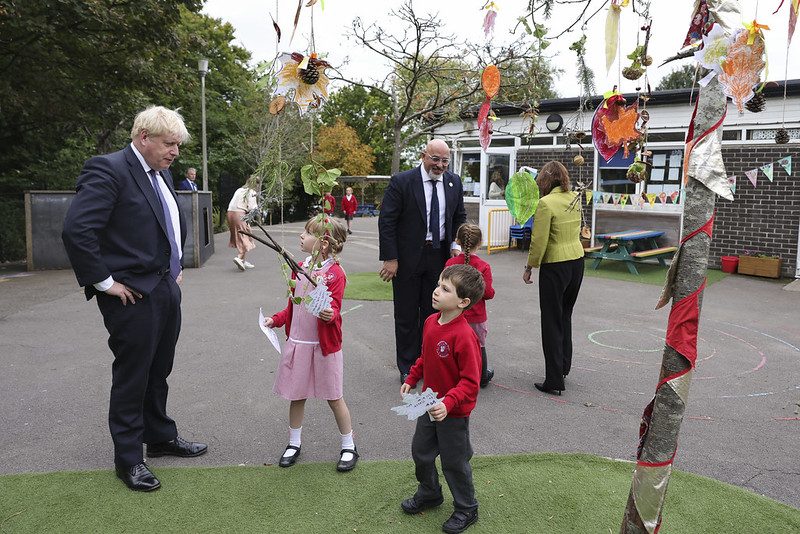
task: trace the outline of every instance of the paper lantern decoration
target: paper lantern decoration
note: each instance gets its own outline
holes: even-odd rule
[[[505,199],[511,214],[520,224],[525,224],[534,213],[539,202],[539,190],[535,180],[536,171],[526,168],[513,174],[505,190]]]

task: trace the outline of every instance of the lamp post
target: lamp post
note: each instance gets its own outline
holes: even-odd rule
[[[205,90],[205,78],[208,71],[208,59],[200,59],[198,62],[198,68],[201,78],[201,87],[202,94],[201,98],[202,114],[202,162],[203,184],[203,191],[208,191],[207,151],[206,138],[206,113]]]

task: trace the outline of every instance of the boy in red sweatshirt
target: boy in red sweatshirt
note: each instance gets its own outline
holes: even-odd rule
[[[430,416],[419,417],[412,443],[412,455],[419,484],[415,495],[401,503],[402,510],[409,514],[416,514],[426,509],[438,506],[444,502],[435,461],[438,455],[441,459],[442,470],[454,499],[454,512],[443,525],[443,531],[450,533],[461,533],[478,520],[478,503],[475,498],[470,461],[473,453],[469,438],[469,416],[476,403],[481,375],[481,353],[478,338],[462,314],[482,298],[485,285],[481,273],[469,265],[452,265],[444,269],[432,297],[433,308],[440,312],[427,318],[423,330],[422,353],[410,370],[408,378],[401,386],[401,395],[409,393],[419,380],[424,378],[424,387],[432,389],[442,401],[427,411]]]

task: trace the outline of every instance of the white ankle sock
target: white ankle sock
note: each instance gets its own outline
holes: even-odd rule
[[[297,447],[301,447],[301,439],[302,427],[295,429],[289,427],[289,445]],[[287,449],[282,456],[289,457],[293,456],[298,452],[294,449]]]
[[[342,449],[346,449],[355,450],[355,447],[353,437],[353,433],[351,429],[351,432],[347,434],[340,434],[341,436]],[[340,457],[344,461],[350,461],[354,457],[352,453],[345,453]]]

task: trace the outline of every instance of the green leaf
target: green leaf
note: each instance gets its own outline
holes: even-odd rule
[[[532,34],[532,31],[526,17],[518,17],[517,19],[519,23],[521,23],[524,27],[527,34],[530,35]]]

